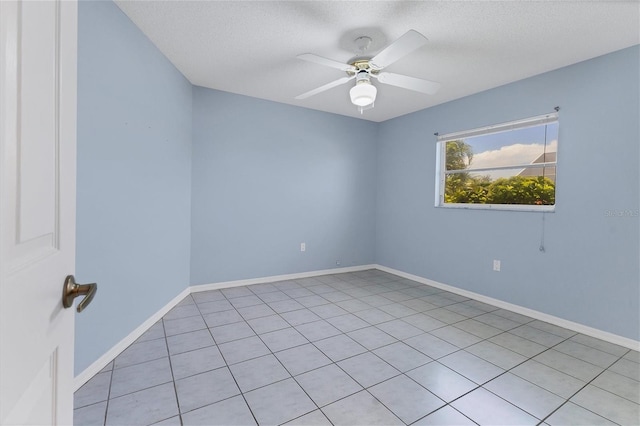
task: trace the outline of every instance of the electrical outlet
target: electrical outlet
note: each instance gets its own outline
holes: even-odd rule
[[[499,260],[493,260],[493,271],[498,271],[498,273],[501,269],[501,261]]]
[[[306,243],[302,242],[300,245],[300,250],[301,252],[305,252],[306,250]]]
[[[336,262],[336,266],[340,266],[341,264],[340,260],[337,260]]]

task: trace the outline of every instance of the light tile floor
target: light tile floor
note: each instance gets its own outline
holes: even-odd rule
[[[451,425],[477,424],[486,425],[571,425],[640,424],[640,357],[638,352],[377,270],[371,270],[195,293],[187,297],[75,394],[75,425],[241,425],[260,424],[337,425],[376,424]]]

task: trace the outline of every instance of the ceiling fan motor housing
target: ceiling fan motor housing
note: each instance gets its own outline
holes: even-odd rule
[[[370,83],[370,75],[368,71],[363,69],[362,69],[357,72],[356,77],[356,84],[366,83]]]

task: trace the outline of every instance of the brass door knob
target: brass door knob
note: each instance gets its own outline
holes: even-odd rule
[[[76,284],[75,279],[73,275],[68,275],[65,280],[63,287],[63,294],[62,301],[64,309],[72,306],[75,298],[79,296],[85,296],[83,300],[77,305],[77,312],[82,312],[89,304],[94,297],[97,291],[97,283],[83,284]]]

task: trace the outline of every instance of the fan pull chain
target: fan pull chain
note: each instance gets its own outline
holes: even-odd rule
[[[540,252],[545,253],[545,247],[544,243],[545,233],[545,218],[546,212],[542,212],[542,219],[541,234],[539,250]]]

